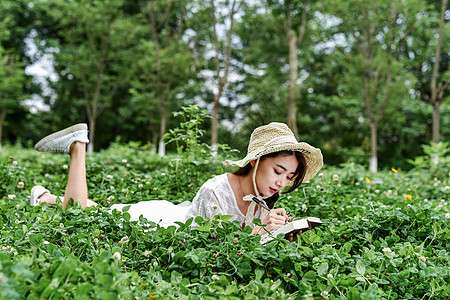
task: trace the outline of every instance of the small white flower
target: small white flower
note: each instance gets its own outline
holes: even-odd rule
[[[108,197],[107,200],[109,202],[110,202],[114,200],[116,198],[112,195]]]
[[[93,220],[94,218],[95,217],[91,216],[90,215],[89,220]]]
[[[120,243],[127,243],[129,240],[128,236],[124,236],[119,242]]]
[[[333,278],[334,277],[333,274],[330,273],[326,276],[329,278]]]
[[[126,161],[128,160],[124,159],[123,158],[122,163],[126,164],[128,162]]]
[[[17,166],[18,164],[18,162],[17,161],[13,161],[12,164],[13,166]]]
[[[446,219],[450,219],[450,213],[447,213],[445,216]]]
[[[152,251],[147,250],[145,251],[144,252],[144,256],[149,257],[152,253]]]
[[[47,172],[44,176],[47,178],[50,176]]]
[[[308,294],[305,294],[304,297],[305,300],[314,300],[314,297],[312,293]]]
[[[380,192],[379,188],[378,190],[377,188],[374,192],[377,194],[381,193]]]
[[[131,167],[131,164],[127,163],[126,166],[126,167],[130,168],[128,167]]]
[[[425,202],[426,202],[430,201],[427,199],[422,200]]]
[[[308,211],[306,210],[308,209],[306,204],[302,204],[302,211],[304,212]]]
[[[151,175],[147,175],[149,174],[145,175],[145,178],[150,179],[151,177]]]
[[[124,187],[121,191],[122,193],[126,193],[127,191]]]
[[[156,261],[153,262],[153,267],[157,267],[158,266],[158,262]]]
[[[69,169],[68,168],[68,165],[65,164],[61,167],[65,170]]]
[[[317,184],[316,189],[321,189],[322,188],[319,184],[318,186]]]
[[[407,204],[407,207],[412,208],[412,205],[411,204]]]
[[[393,193],[392,190],[388,190],[387,192],[386,190],[386,196],[388,197],[392,197]]]
[[[105,178],[111,179],[115,178],[111,175],[109,174],[105,176],[107,177]]]
[[[446,186],[445,185],[444,190],[450,190],[450,186]]]
[[[24,182],[18,182],[17,188],[22,189],[24,188]]]
[[[339,181],[339,176],[336,174],[334,174],[332,178],[334,182],[335,180],[335,182]]]
[[[329,292],[327,291],[322,291],[320,295],[323,297],[321,298],[328,299],[329,297]]]
[[[426,262],[427,258],[423,256],[419,256],[419,260],[423,262]]]
[[[46,241],[44,241],[43,244],[46,245],[50,244],[50,242]]]
[[[138,187],[139,188],[143,188],[143,184],[139,184]]]
[[[355,185],[358,186],[361,184],[359,182],[355,182]]]
[[[121,260],[121,254],[119,252],[115,252],[112,257],[114,260],[119,261]]]
[[[62,223],[60,223],[59,226],[60,228],[64,228],[64,224]]]
[[[98,240],[99,242],[98,238],[94,238],[94,244],[97,245],[98,245]]]
[[[8,199],[11,200],[15,200],[16,199],[16,195],[12,194],[10,194],[9,196],[8,194]]]
[[[392,253],[392,250],[388,247],[386,247],[381,250],[385,253]]]
[[[221,279],[220,278],[217,274],[215,274],[211,276],[211,279],[216,281]]]
[[[166,176],[166,173],[161,173],[161,176]]]
[[[322,173],[317,174],[320,176],[318,177],[321,177],[322,180],[324,178],[324,174]]]

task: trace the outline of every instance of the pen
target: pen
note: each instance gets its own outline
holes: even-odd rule
[[[270,211],[271,209],[262,202],[262,201],[255,197],[252,197],[253,202],[254,201],[261,206],[267,210]]]

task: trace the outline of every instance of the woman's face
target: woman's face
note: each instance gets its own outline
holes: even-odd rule
[[[256,178],[256,183],[259,193],[266,197],[271,197],[272,195],[286,187],[286,186],[292,178],[297,168],[299,163],[295,155],[279,155],[274,157],[268,157],[260,161],[259,165],[257,169]],[[254,167],[256,161],[252,161],[252,166]]]

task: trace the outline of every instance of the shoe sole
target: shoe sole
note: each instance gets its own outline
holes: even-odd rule
[[[40,148],[48,142],[50,141],[66,135],[69,134],[82,130],[87,130],[87,124],[83,123],[80,123],[59,131],[51,134],[43,138],[35,145],[35,149],[39,151],[39,147]]]

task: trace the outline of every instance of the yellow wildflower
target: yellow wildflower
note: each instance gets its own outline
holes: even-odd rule
[[[412,195],[408,194],[405,194],[404,197],[405,200],[412,200]]]
[[[390,169],[393,171],[391,172],[397,173],[398,171],[398,170],[394,168]]]
[[[371,181],[367,176],[365,179],[367,183],[370,183]]]
[[[439,179],[436,177],[435,176],[433,180],[436,181]]]

